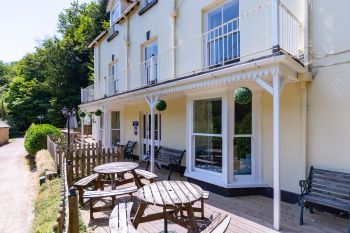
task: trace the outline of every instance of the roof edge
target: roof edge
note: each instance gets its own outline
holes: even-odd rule
[[[88,48],[91,48],[95,46],[104,36],[108,34],[108,29],[107,29],[103,31],[88,45]]]

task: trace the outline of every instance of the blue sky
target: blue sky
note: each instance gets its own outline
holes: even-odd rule
[[[0,60],[7,62],[19,60],[22,57],[27,53],[33,52],[36,46],[39,45],[40,41],[46,37],[49,37],[57,33],[57,29],[58,15],[63,9],[68,8],[73,0],[0,0]],[[92,1],[90,0],[78,0],[79,3]]]

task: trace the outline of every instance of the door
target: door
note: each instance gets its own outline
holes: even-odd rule
[[[142,136],[142,156],[141,160],[145,159],[147,155],[147,153],[150,153],[151,147],[151,115],[149,114],[143,114],[142,125],[143,129]],[[155,114],[155,130],[154,139],[155,151],[160,146],[161,136],[161,115],[159,114]]]

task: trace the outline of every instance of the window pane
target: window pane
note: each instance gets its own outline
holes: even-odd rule
[[[112,130],[111,133],[112,140],[112,144],[113,146],[117,146],[118,143],[120,143],[120,130]]]
[[[251,137],[236,137],[234,140],[234,174],[237,175],[250,175],[251,173],[251,162],[252,164],[251,157]]]
[[[120,129],[120,112],[118,111],[114,112],[112,112],[111,115],[111,128],[114,129]]]
[[[252,134],[252,104],[251,102],[247,104],[241,104],[235,103],[235,135],[242,134]]]
[[[104,129],[104,114],[103,111],[100,117],[100,128],[103,129]]]
[[[219,8],[215,10],[210,12],[208,15],[208,30],[210,30],[222,24],[222,9],[220,6]]]
[[[222,138],[220,137],[204,136],[195,136],[195,167],[203,169],[217,172],[221,173],[222,171]]]
[[[194,132],[197,133],[220,134],[221,134],[221,121],[222,105],[222,101],[219,97],[215,99],[197,100],[194,101]]]
[[[238,0],[233,0],[223,6],[223,23],[225,23],[233,19],[238,17],[239,15],[239,7]]]

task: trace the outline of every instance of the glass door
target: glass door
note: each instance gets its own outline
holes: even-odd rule
[[[143,126],[142,124],[143,129],[142,136],[142,155],[143,155],[141,159],[145,159],[146,158],[148,153],[150,153],[151,147],[151,115],[149,114],[143,114],[143,120],[142,118]],[[161,137],[161,115],[159,114],[155,114],[155,125],[154,129],[155,129],[154,140],[155,150],[156,148],[157,150],[160,145]]]

